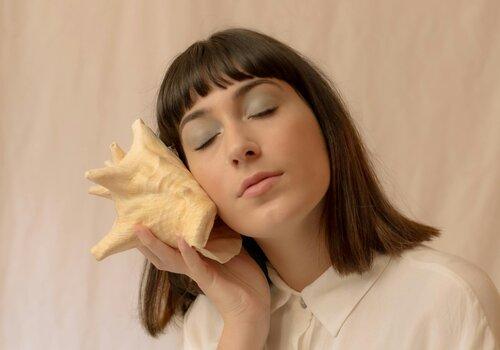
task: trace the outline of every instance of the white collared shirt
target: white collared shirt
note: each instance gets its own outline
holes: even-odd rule
[[[314,350],[319,349],[360,350],[376,350],[475,349],[500,349],[500,299],[497,289],[487,274],[481,269],[463,258],[437,250],[423,244],[405,252],[399,258],[386,255],[376,255],[371,269],[361,275],[353,274],[342,277],[331,267],[300,292],[291,289],[282,279],[270,263],[265,263],[271,280],[271,326],[265,350]],[[182,322],[182,342],[184,350],[216,349],[223,329],[222,318],[208,297],[200,293],[189,308]]]

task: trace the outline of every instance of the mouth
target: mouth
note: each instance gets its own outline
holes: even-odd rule
[[[281,178],[282,173],[275,175],[266,177],[255,183],[247,187],[241,195],[240,197],[250,198],[251,197],[255,197],[265,193],[273,187]]]

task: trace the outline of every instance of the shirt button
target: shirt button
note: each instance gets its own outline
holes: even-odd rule
[[[302,297],[300,299],[300,303],[303,309],[304,307],[304,310],[307,306]]]

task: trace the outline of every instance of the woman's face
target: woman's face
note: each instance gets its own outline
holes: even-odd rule
[[[230,85],[226,90],[216,87],[206,97],[198,98],[192,108],[184,114],[179,130],[182,144],[191,173],[204,190],[217,206],[219,217],[232,229],[247,236],[262,237],[273,234],[273,228],[283,229],[299,223],[319,204],[328,188],[330,180],[330,168],[327,150],[321,130],[313,113],[308,106],[288,83],[274,78],[255,78]],[[255,197],[239,196],[240,187],[244,179],[260,171],[279,171],[283,173],[269,190]],[[236,97],[232,97],[241,87],[257,81],[264,81]],[[200,117],[186,122],[186,116],[201,109],[211,109]],[[255,116],[270,109],[275,109],[269,114]],[[209,141],[205,148],[198,148]]]

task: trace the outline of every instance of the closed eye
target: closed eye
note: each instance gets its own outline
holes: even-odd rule
[[[274,113],[278,108],[278,106],[275,107],[271,108],[270,108],[263,111],[257,114],[250,116],[249,119],[252,118],[260,118],[266,115],[269,115]],[[215,139],[215,137],[219,134],[216,134],[201,146],[195,149],[195,151],[201,150],[207,148]]]
[[[259,113],[251,116],[248,118],[260,117],[264,115],[272,114],[278,107],[276,106],[277,107],[270,108]]]

